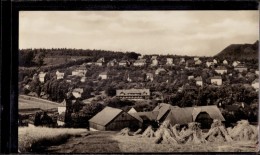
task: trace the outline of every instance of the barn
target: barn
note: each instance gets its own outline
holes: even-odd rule
[[[104,109],[89,120],[89,124],[90,128],[97,130],[106,131],[118,131],[122,129],[127,127],[131,129],[132,130],[136,130],[141,127],[142,123],[140,119],[139,120],[135,117],[128,113],[120,109],[109,107],[105,107]]]
[[[153,111],[158,111],[157,122],[161,123],[166,120],[168,120],[172,126],[173,125],[178,124],[183,125],[187,124],[191,122],[198,122],[201,124],[201,128],[205,128],[203,129],[209,128],[215,118],[221,121],[225,121],[225,120],[218,107],[214,105],[206,106],[187,107],[183,108],[178,107],[163,103],[163,104],[158,105]]]
[[[151,111],[147,112],[142,112],[132,113],[130,114],[137,118],[140,118],[142,123],[142,129],[146,129],[149,125],[152,125],[152,127],[157,128],[158,126],[157,120],[158,112],[159,111]]]

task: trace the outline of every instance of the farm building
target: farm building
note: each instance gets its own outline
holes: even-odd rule
[[[104,131],[108,130],[113,131],[118,131],[124,128],[128,127],[133,130],[140,128],[141,124],[141,120],[139,120],[130,114],[120,109],[110,107],[106,107],[100,112],[89,120],[89,124],[90,128],[92,128],[96,130],[100,130]]]
[[[131,115],[137,118],[140,118],[142,123],[142,129],[146,129],[149,125],[151,125],[156,128],[158,127],[157,118],[159,112],[157,111],[151,111],[147,112],[143,112],[131,113]]]
[[[214,119],[219,119],[217,120],[225,121],[225,120],[220,111],[218,107],[214,105],[212,106],[205,106],[189,107],[181,108],[177,106],[172,106],[168,104],[162,103],[156,107],[153,111],[158,111],[157,120],[160,124],[161,123],[166,120],[169,120],[170,124],[173,125],[178,124],[182,125],[187,124],[191,122],[197,122],[201,123],[203,129],[204,128],[210,128],[210,126]]]
[[[128,113],[137,113],[136,109],[132,107],[129,111],[128,109]]]
[[[123,89],[121,90],[116,90],[116,96],[122,99],[122,98],[135,100],[138,99],[148,99],[150,96],[150,90],[148,89]]]

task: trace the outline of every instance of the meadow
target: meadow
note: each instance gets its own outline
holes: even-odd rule
[[[65,141],[72,137],[81,136],[81,134],[87,134],[87,130],[85,129],[62,128],[57,128],[37,127],[19,127],[18,130],[18,151],[19,153],[38,152],[42,151],[47,147],[54,145],[58,145],[67,142]]]
[[[216,143],[217,142],[211,143],[209,142],[201,144],[194,144],[192,143],[172,145],[167,143],[157,144],[154,143],[155,137],[147,138],[149,137],[140,137],[140,135],[132,136],[127,136],[117,135],[118,132],[110,131],[88,131],[85,129],[46,128],[37,127],[31,128],[19,128],[19,151],[23,153],[27,152],[38,153],[120,153],[139,152],[148,153],[155,152],[159,153],[166,152],[229,152],[257,152],[256,148],[257,144],[252,141],[239,141]]]

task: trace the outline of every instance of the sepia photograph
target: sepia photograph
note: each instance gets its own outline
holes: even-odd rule
[[[134,10],[100,11],[19,11],[19,21],[18,112],[18,153],[161,153],[196,152],[259,152],[259,126],[258,122],[259,106],[259,63],[258,59],[259,43],[259,10],[165,10],[144,11]]]

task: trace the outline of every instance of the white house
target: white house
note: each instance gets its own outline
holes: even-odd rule
[[[221,76],[215,76],[211,78],[211,84],[215,84],[219,86],[222,85],[222,80]]]
[[[200,59],[198,57],[194,57],[194,61],[196,61]]]
[[[232,64],[233,67],[235,67],[241,63],[238,61],[234,61]]]
[[[207,61],[206,64],[207,67],[209,67],[215,64],[214,63],[214,62]]]
[[[237,65],[235,68],[234,66],[234,70],[236,70],[240,72],[247,71],[247,67],[241,64]]]
[[[118,63],[116,59],[114,59],[110,61],[107,63],[107,66],[114,66]]]
[[[64,73],[57,71],[56,72],[57,79],[63,79],[64,77]]]
[[[157,75],[163,72],[166,73],[166,70],[163,68],[158,68],[155,72],[156,76]]]
[[[258,78],[254,80],[251,85],[254,89],[259,90],[259,79]]]
[[[151,60],[157,59],[157,56],[153,56],[152,55]]]
[[[213,61],[214,64],[217,64],[218,62],[215,58]]]
[[[133,64],[133,66],[144,66],[146,64],[146,60],[144,59],[138,59],[140,60],[136,60]]]
[[[196,84],[196,85],[200,86],[204,86],[203,85],[202,77],[200,76],[195,78]]]
[[[59,115],[63,113],[64,112],[65,114],[66,108],[66,100],[64,98],[64,100],[60,105],[59,107],[58,105],[58,111]]]
[[[199,65],[203,62],[202,61],[198,59],[199,60],[195,60],[195,64],[198,65]]]
[[[83,88],[75,88],[74,90],[73,88],[72,95],[76,98],[80,98],[83,92]]]
[[[139,55],[141,56],[138,56],[138,59],[143,59],[143,55]]]
[[[185,58],[181,58],[180,61],[180,63],[185,63]]]
[[[87,70],[85,66],[81,66],[76,69],[72,71],[72,75],[76,76],[83,77],[86,75],[87,71]]]
[[[45,82],[45,78],[46,74],[47,73],[41,72],[39,74],[39,80],[42,84],[43,83]]]
[[[86,82],[87,77],[86,79],[86,77],[81,77],[80,81],[82,82]]]
[[[98,59],[95,64],[96,65],[98,66],[102,66],[105,61],[106,60],[102,57],[103,58]]]
[[[188,76],[188,80],[194,79],[194,78],[193,74],[192,76]]]
[[[158,60],[157,59],[153,59],[151,65],[152,66],[157,66],[158,64]]]
[[[226,65],[228,64],[228,61],[227,60],[223,60],[223,64]]]
[[[152,81],[153,81],[153,74],[151,73],[146,73],[146,79]]]
[[[219,67],[215,68],[215,72],[219,73],[217,74],[222,74],[227,73],[227,71],[226,67],[222,66],[217,66]]]
[[[173,58],[166,58],[166,65],[173,65]]]
[[[259,70],[257,70],[256,69],[255,74],[259,75]]]
[[[99,76],[102,80],[107,79],[109,78],[108,73],[109,72],[104,71],[106,72],[101,72],[99,75]]]
[[[131,63],[129,61],[125,60],[121,60],[118,65],[121,66],[127,66]]]

